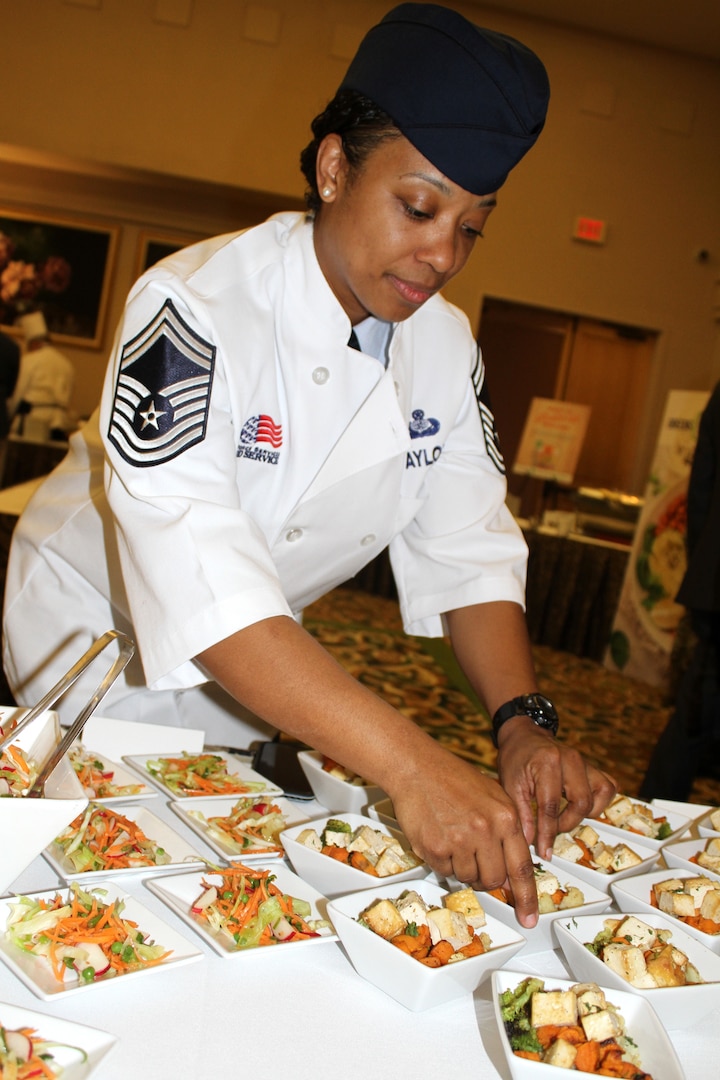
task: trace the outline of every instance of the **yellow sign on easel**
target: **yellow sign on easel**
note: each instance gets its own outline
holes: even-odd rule
[[[586,433],[591,411],[589,406],[557,400],[535,397],[531,402],[513,468],[514,473],[523,474],[564,484],[572,483]]]

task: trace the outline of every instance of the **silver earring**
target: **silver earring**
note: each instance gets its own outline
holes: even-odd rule
[[[326,187],[322,189],[322,194],[324,198],[329,198],[332,194],[332,189],[328,187]]]

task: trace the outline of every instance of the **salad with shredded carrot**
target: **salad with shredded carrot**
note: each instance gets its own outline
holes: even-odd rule
[[[118,897],[106,904],[94,893],[106,890],[86,891],[73,882],[66,897],[59,894],[50,899],[21,896],[11,903],[6,932],[7,939],[19,949],[47,962],[58,982],[75,981],[86,983],[114,977],[159,964],[172,953],[162,946],[149,941],[135,922],[123,917],[124,901]]]
[[[213,932],[225,938],[232,950],[272,945],[321,937],[323,929],[330,929],[330,924],[322,920],[308,920],[312,908],[307,901],[285,894],[274,884],[275,876],[271,870],[250,868],[240,864],[218,871],[219,882],[215,884],[204,879],[202,883],[203,891],[191,906],[192,915]]]
[[[237,801],[228,815],[207,817],[200,811],[189,811],[190,816],[206,825],[208,833],[226,849],[236,854],[281,854],[284,850],[278,839],[279,833],[285,829],[287,822],[285,815],[276,803],[250,798],[244,798]]]
[[[59,1080],[62,1074],[62,1069],[55,1061],[52,1051],[60,1047],[74,1051],[79,1055],[80,1064],[88,1060],[87,1053],[80,1048],[70,1047],[66,1044],[47,1040],[38,1035],[36,1029],[28,1026],[12,1029],[4,1027],[0,1018],[0,1080],[31,1080],[31,1078],[46,1078],[46,1080]]]
[[[77,872],[95,872],[108,870],[161,866],[171,863],[171,856],[153,840],[148,838],[143,831],[134,821],[107,807],[91,803],[84,812],[77,816],[56,838],[54,842]]]
[[[38,770],[34,762],[17,746],[10,744],[0,755],[0,796],[20,796],[33,785],[38,775]]]
[[[245,781],[238,775],[228,773],[228,763],[224,757],[210,753],[203,753],[196,755],[185,753],[180,757],[163,757],[145,762],[148,772],[162,783],[173,793],[182,796],[237,795],[263,791],[268,787],[265,781]]]
[[[113,769],[108,768],[107,764],[95,754],[81,746],[71,747],[68,756],[71,764],[87,796],[92,799],[103,799],[132,796],[143,793],[147,788],[142,783],[118,784],[114,782],[115,773]]]

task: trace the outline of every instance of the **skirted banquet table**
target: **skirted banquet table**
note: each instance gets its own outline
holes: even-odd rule
[[[309,948],[289,944],[220,956],[146,886],[152,874],[135,871],[98,883],[110,891],[117,884],[187,942],[188,961],[40,998],[5,963],[6,949],[0,949],[0,1024],[3,1003],[99,1029],[117,1040],[92,1074],[98,1080],[119,1080],[261,1075],[299,1080],[363,1080],[390,1077],[400,1080],[448,1076],[510,1078],[492,1012],[489,979],[474,994],[422,1012],[413,1013],[357,975],[339,942],[331,941]],[[715,1074],[720,1007],[695,1026],[668,1031],[689,1080],[702,1080]],[[167,796],[159,790],[145,805],[205,859],[217,864],[218,855],[171,810]],[[65,885],[49,862],[36,857],[4,895],[31,895]],[[510,970],[556,978],[570,977],[559,952],[549,950],[525,955],[521,951],[504,966]],[[300,815],[311,819],[328,817],[328,808],[314,801],[296,802]],[[129,742],[125,747],[116,746],[115,761],[125,752],[138,753]],[[687,812],[699,816],[706,808],[692,805]]]

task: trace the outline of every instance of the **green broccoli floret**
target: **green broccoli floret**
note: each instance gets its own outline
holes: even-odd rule
[[[529,1013],[529,1003],[533,994],[544,989],[544,980],[532,977],[522,981],[514,990],[509,989],[500,994],[501,1013],[504,1023],[519,1023],[525,1030],[530,1030]]]
[[[327,844],[326,835],[328,832],[333,833],[343,833],[352,834],[353,830],[350,824],[339,819],[328,819],[324,828],[321,834],[321,840],[323,844]]]
[[[538,1040],[534,1029],[531,1028],[529,1031],[519,1030],[510,1024],[506,1024],[506,1029],[511,1046],[514,1051],[520,1051],[533,1052],[542,1054],[544,1049]]]

